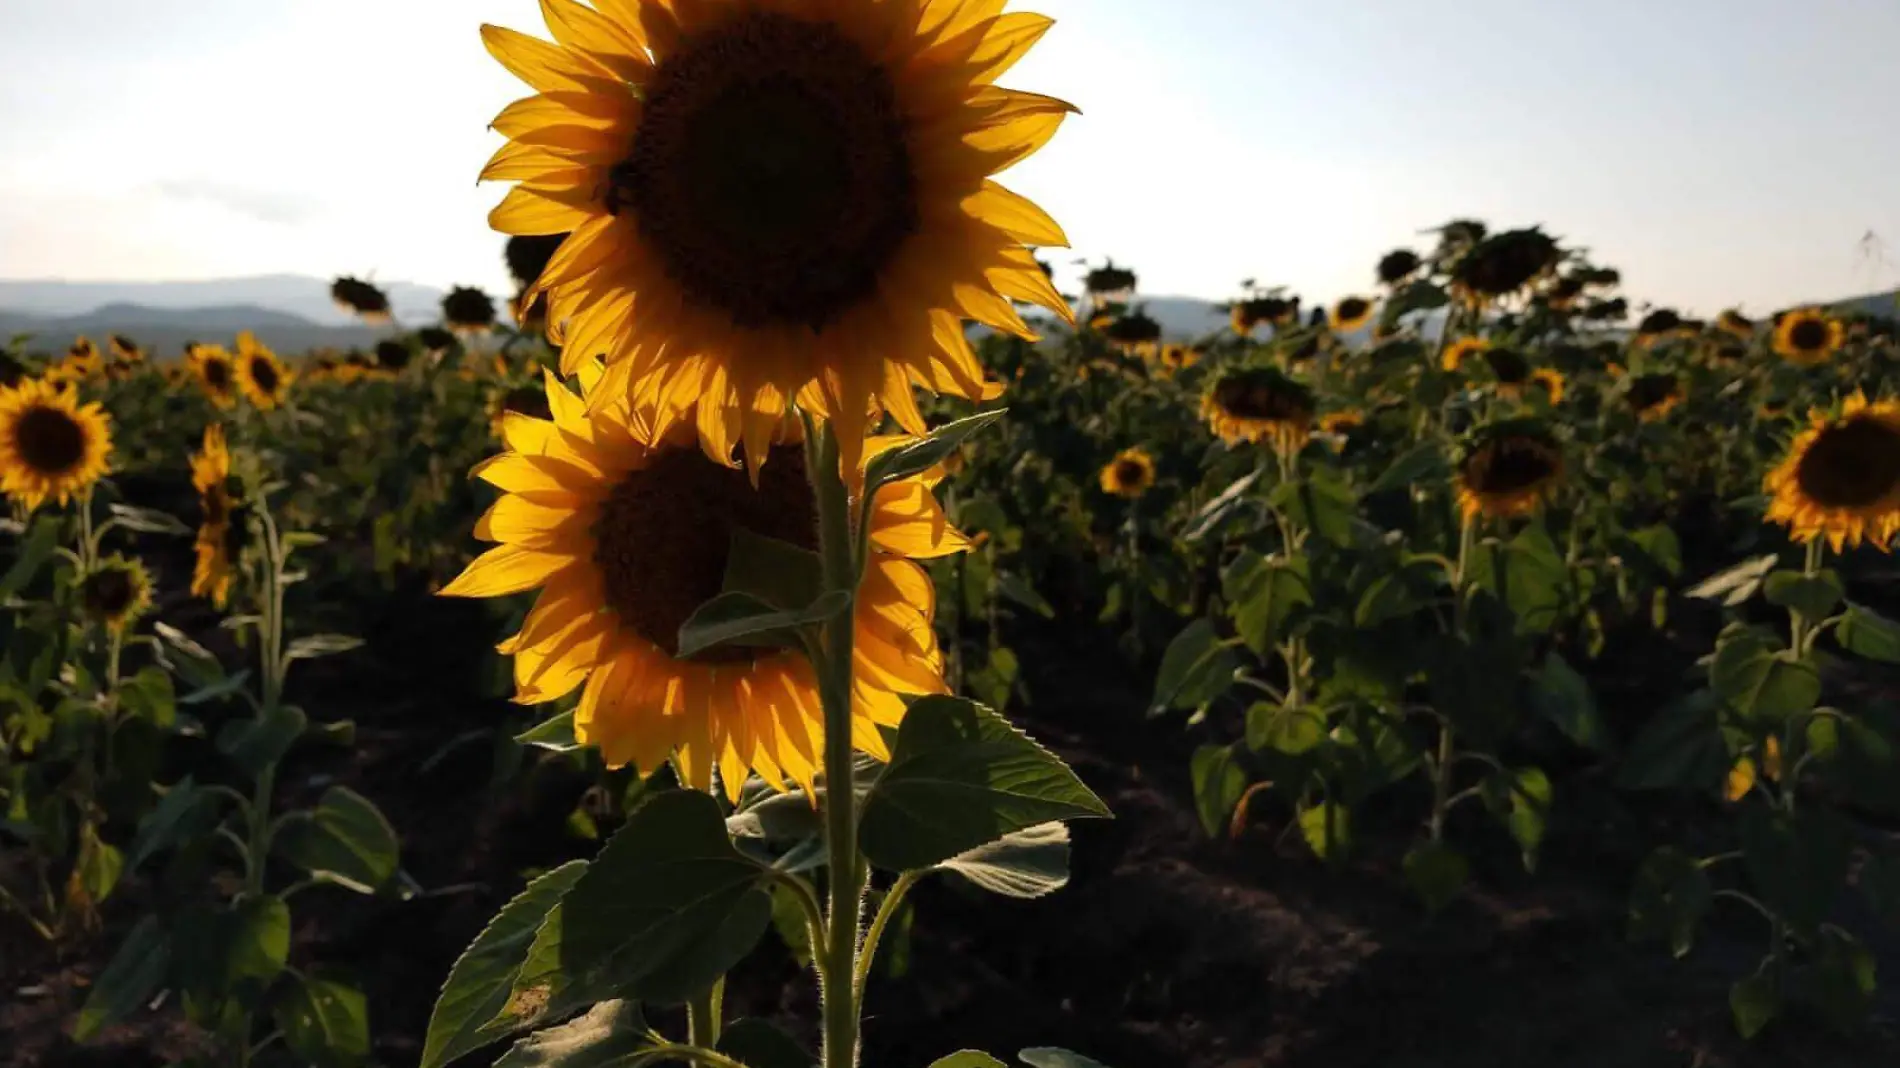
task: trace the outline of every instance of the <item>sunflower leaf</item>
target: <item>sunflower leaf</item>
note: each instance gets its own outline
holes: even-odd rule
[[[1052,822],[1010,833],[997,840],[964,852],[941,863],[939,869],[954,872],[978,887],[1003,896],[1026,899],[1041,897],[1060,889],[1069,882],[1070,835],[1066,824]]]
[[[17,556],[0,580],[0,600],[18,592],[30,583],[43,563],[51,556],[59,541],[60,523],[52,517],[42,517],[34,523],[29,534],[19,547]]]
[[[850,608],[853,598],[847,590],[826,591],[805,608],[797,610],[780,609],[753,594],[735,591],[720,594],[704,604],[680,628],[677,656],[686,658],[719,646],[783,646],[791,643],[794,632],[801,628],[823,623]]]
[[[136,532],[179,536],[193,534],[193,529],[172,515],[158,510],[114,503],[108,507],[117,525]]]
[[[867,500],[879,489],[891,482],[918,474],[945,460],[973,436],[1001,418],[1008,409],[999,408],[960,419],[937,428],[924,438],[879,454],[866,467],[864,494]]]
[[[1755,558],[1737,565],[1715,575],[1687,591],[1687,596],[1694,599],[1717,600],[1730,607],[1738,606],[1754,596],[1767,576],[1779,564],[1779,557],[1771,554]]]

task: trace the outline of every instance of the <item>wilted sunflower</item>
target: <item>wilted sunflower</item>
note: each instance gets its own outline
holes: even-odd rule
[[[1533,368],[1526,356],[1519,350],[1504,346],[1488,346],[1480,353],[1500,393],[1509,396],[1517,396],[1532,379]]]
[[[826,744],[816,677],[806,657],[792,649],[722,648],[684,658],[677,656],[679,629],[701,605],[721,591],[731,537],[738,530],[815,549],[816,519],[801,446],[775,430],[769,462],[750,472],[706,458],[687,426],[649,446],[645,418],[620,405],[587,412],[585,401],[549,375],[550,422],[511,413],[504,422],[508,451],[482,464],[476,473],[504,493],[476,526],[477,537],[502,543],[479,557],[442,594],[478,598],[541,590],[519,633],[500,647],[515,658],[517,700],[528,704],[556,699],[586,682],[574,718],[578,740],[599,748],[608,764],[650,771],[674,754],[683,781],[695,788],[710,787],[715,765],[727,793],[735,798],[750,768],[778,787],[788,779],[810,787]],[[867,531],[872,552],[855,605],[853,746],[883,760],[889,755],[877,727],[895,725],[906,711],[902,694],[945,693],[929,577],[911,558],[938,557],[966,547],[930,492],[934,475],[908,479],[880,490]],[[901,442],[874,438],[864,450],[872,455]]]
[[[455,333],[465,335],[478,335],[491,330],[495,322],[497,311],[494,301],[480,288],[459,286],[451,289],[442,301],[441,310],[444,323]]]
[[[1375,305],[1370,299],[1358,296],[1348,296],[1337,302],[1330,311],[1329,320],[1332,329],[1341,333],[1352,333],[1364,328],[1373,316]]]
[[[1755,322],[1736,309],[1728,309],[1720,313],[1715,322],[1716,329],[1746,341],[1754,336],[1757,326]]]
[[[413,354],[409,346],[395,339],[385,339],[378,342],[375,351],[375,360],[378,368],[393,374],[404,370],[412,360]]]
[[[1102,490],[1107,493],[1129,499],[1142,497],[1153,485],[1155,480],[1155,467],[1153,459],[1141,448],[1130,448],[1121,452],[1100,472],[1099,483]]]
[[[1556,241],[1536,227],[1504,232],[1483,238],[1460,257],[1451,272],[1451,287],[1467,304],[1480,305],[1517,295],[1556,269],[1562,254]]]
[[[1775,327],[1773,341],[1775,352],[1791,362],[1802,365],[1815,365],[1825,361],[1840,347],[1844,339],[1844,325],[1821,309],[1809,307],[1789,312],[1780,317]]]
[[[793,402],[834,420],[849,470],[876,401],[913,434],[926,430],[912,387],[978,399],[995,395],[961,326],[966,319],[1034,340],[1012,300],[1038,304],[1071,322],[1073,313],[1026,246],[1067,246],[1065,234],[1039,207],[988,179],[1046,144],[1072,107],[1053,98],[997,88],[994,82],[1031,48],[1052,22],[1034,14],[1003,14],[996,0],[940,0],[927,4],[853,0],[791,6],[778,0],[616,0],[597,12],[565,0],[545,0],[554,46],[493,26],[482,29],[491,54],[539,93],[504,109],[493,126],[510,139],[482,176],[517,183],[490,218],[496,230],[519,235],[569,233],[533,290],[549,293],[550,339],[563,346],[563,371],[604,354],[608,368],[599,403],[654,403],[657,435],[695,408],[704,449],[725,463],[739,443],[756,465],[766,460],[771,431]]]
[[[13,387],[0,390],[0,490],[31,512],[50,498],[64,506],[71,497],[84,494],[109,471],[108,458],[111,448],[111,419],[97,402],[79,405],[74,392],[41,380],[27,379]]]
[[[1395,287],[1407,281],[1423,267],[1423,261],[1417,253],[1409,249],[1396,249],[1386,254],[1379,260],[1376,270],[1378,281],[1384,286]]]
[[[1158,345],[1162,336],[1162,327],[1159,322],[1140,311],[1120,316],[1104,328],[1103,333],[1111,344],[1125,351],[1140,353],[1151,350]]]
[[[1467,361],[1488,351],[1492,347],[1488,341],[1474,335],[1467,335],[1457,338],[1445,346],[1441,358],[1441,366],[1444,371],[1455,373],[1463,370]]]
[[[1270,324],[1279,327],[1298,320],[1300,309],[1300,298],[1270,296],[1251,298],[1234,302],[1230,307],[1230,323],[1235,333],[1246,335],[1261,324]]]
[[[1661,420],[1684,399],[1683,383],[1675,373],[1655,372],[1636,376],[1627,380],[1627,399],[1633,412],[1643,421],[1649,422]]]
[[[373,284],[345,275],[334,281],[331,290],[332,298],[340,309],[353,313],[369,323],[387,323],[391,317],[391,305],[387,294]]]
[[[1491,424],[1477,430],[1467,437],[1456,475],[1458,505],[1467,523],[1480,517],[1503,518],[1531,513],[1565,474],[1561,449],[1547,427],[1537,420],[1520,419]]]
[[[1565,393],[1565,379],[1561,372],[1551,368],[1539,368],[1530,374],[1530,383],[1543,389],[1549,404],[1553,406],[1561,402]]]
[[[1584,280],[1575,275],[1566,275],[1555,280],[1543,294],[1544,303],[1553,311],[1566,312],[1572,309],[1584,292],[1586,286]]]
[[[109,630],[122,634],[132,626],[151,606],[152,581],[142,563],[115,553],[97,562],[93,570],[81,580],[79,590],[81,606],[88,616]]]
[[[1203,399],[1202,413],[1213,431],[1231,446],[1241,442],[1268,443],[1280,451],[1295,452],[1309,439],[1314,417],[1314,398],[1311,389],[1275,368],[1259,367],[1228,372],[1215,382]]]
[[[235,501],[230,489],[230,458],[221,424],[211,423],[204,429],[201,448],[190,460],[193,484],[198,493],[201,513],[194,549],[195,561],[191,594],[210,598],[220,609],[226,605],[236,556],[234,530],[239,524],[235,511]]]
[[[416,339],[425,351],[433,355],[439,355],[454,348],[457,343],[456,334],[441,327],[432,326],[419,329],[416,333]]]
[[[1635,333],[1637,341],[1645,344],[1654,343],[1682,331],[1685,326],[1685,320],[1675,310],[1663,308],[1651,311],[1638,323]]]
[[[235,363],[236,380],[240,390],[259,410],[270,410],[282,403],[288,392],[292,375],[271,349],[261,343],[247,330],[238,336],[238,352]]]
[[[208,397],[217,407],[227,409],[235,405],[238,395],[238,379],[234,360],[228,350],[219,345],[195,343],[187,349],[186,362]]]
[[[1789,526],[1791,539],[1805,543],[1823,537],[1836,552],[1868,542],[1885,552],[1900,529],[1900,402],[1884,400],[1870,402],[1858,391],[1844,402],[1838,415],[1820,408],[1810,410],[1810,425],[1795,438],[1782,462],[1765,479],[1764,488],[1772,498],[1765,519]]]
[[[1091,269],[1084,277],[1084,289],[1093,303],[1124,302],[1133,296],[1137,287],[1137,277],[1133,271],[1115,266],[1111,258],[1101,267]]]

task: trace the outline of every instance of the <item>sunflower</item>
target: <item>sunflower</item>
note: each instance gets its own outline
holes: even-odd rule
[[[1276,449],[1291,452],[1303,447],[1310,435],[1314,414],[1314,399],[1311,389],[1274,368],[1264,367],[1232,371],[1218,379],[1203,399],[1202,413],[1213,431],[1229,444],[1269,442]]]
[[[79,583],[80,603],[87,615],[111,631],[123,634],[150,608],[152,601],[152,583],[149,575],[142,563],[114,554],[99,561]]]
[[[444,298],[441,307],[443,322],[455,333],[470,336],[486,333],[493,327],[497,313],[494,300],[478,287],[454,287]]]
[[[1789,312],[1780,317],[1774,329],[1773,344],[1775,351],[1790,362],[1810,366],[1823,362],[1842,345],[1844,337],[1844,325],[1821,309],[1809,307]]]
[[[413,354],[409,346],[395,339],[385,339],[377,343],[375,350],[375,361],[378,368],[393,375],[405,369],[411,362]]]
[[[1376,306],[1370,299],[1359,296],[1349,296],[1338,301],[1329,312],[1329,321],[1333,330],[1342,333],[1353,333],[1363,328],[1371,319]]]
[[[1341,409],[1326,414],[1320,417],[1318,425],[1321,431],[1335,439],[1335,450],[1343,449],[1346,441],[1365,427],[1365,416],[1359,409]]]
[[[1555,270],[1561,258],[1561,251],[1556,241],[1536,227],[1504,232],[1482,238],[1460,256],[1451,273],[1452,290],[1469,305],[1479,306],[1518,294]]]
[[[1555,405],[1561,402],[1564,396],[1566,383],[1562,373],[1552,368],[1540,368],[1533,371],[1530,376],[1531,384],[1542,388],[1550,405]]]
[[[1665,372],[1643,374],[1627,379],[1627,399],[1632,409],[1642,421],[1651,422],[1662,419],[1685,398],[1682,383],[1676,374]]]
[[[221,423],[210,423],[204,429],[200,451],[192,456],[190,462],[193,484],[199,496],[201,517],[194,547],[195,560],[191,594],[210,598],[219,609],[227,603],[239,536],[236,531],[240,524],[236,511],[236,500],[231,490],[230,459]]]
[[[111,353],[116,360],[126,363],[139,363],[145,359],[145,354],[142,348],[133,340],[124,335],[114,333],[109,339]]]
[[[1469,359],[1487,352],[1491,347],[1490,343],[1484,339],[1473,335],[1467,335],[1458,338],[1446,345],[1441,356],[1441,366],[1444,371],[1455,373],[1461,371]]]
[[[1423,261],[1419,255],[1410,249],[1394,249],[1382,257],[1377,264],[1376,271],[1378,280],[1383,286],[1396,287],[1407,281],[1423,267]]]
[[[236,360],[236,381],[244,396],[261,410],[270,410],[281,404],[286,397],[291,380],[290,372],[270,349],[259,342],[249,331],[238,335],[238,352]]]
[[[387,294],[373,284],[348,276],[337,278],[330,289],[333,300],[340,309],[356,315],[368,323],[385,323],[391,320],[391,305]]]
[[[1544,424],[1534,420],[1512,420],[1481,427],[1467,438],[1456,473],[1457,501],[1467,523],[1480,517],[1503,518],[1531,513],[1564,475],[1564,461],[1558,444]]]
[[[1729,309],[1720,313],[1715,322],[1716,329],[1737,338],[1750,339],[1754,336],[1757,326],[1753,320],[1745,316],[1737,309]]]
[[[1026,246],[1066,246],[1066,235],[1041,209],[988,178],[1045,145],[1073,107],[1053,98],[997,88],[993,83],[1032,47],[1052,21],[1034,14],[1003,14],[997,0],[939,0],[926,4],[855,0],[796,6],[777,0],[615,0],[596,12],[569,0],[543,0],[554,46],[495,26],[482,29],[491,54],[539,93],[507,107],[493,125],[510,139],[482,175],[516,183],[489,221],[505,234],[569,234],[530,292],[549,295],[551,340],[563,346],[562,371],[604,354],[609,371],[594,403],[618,403],[631,395],[654,410],[656,437],[693,409],[706,454],[730,463],[735,444],[757,465],[771,455],[766,443],[791,402],[833,419],[851,470],[875,401],[914,434],[926,430],[912,387],[978,399],[995,396],[961,327],[967,319],[1034,341],[1012,301],[1039,304],[1071,323],[1074,315]]]
[[[1635,340],[1640,344],[1654,344],[1682,331],[1685,327],[1685,321],[1680,314],[1672,309],[1663,308],[1651,311],[1640,320],[1635,331]]]
[[[1115,319],[1102,331],[1110,343],[1121,350],[1137,354],[1156,351],[1162,336],[1162,327],[1159,322],[1139,310]]]
[[[681,778],[694,788],[710,787],[716,765],[726,792],[735,798],[750,768],[778,787],[787,779],[810,786],[825,746],[816,676],[803,654],[780,648],[715,649],[686,658],[677,655],[680,626],[721,590],[731,536],[740,530],[814,550],[816,520],[801,446],[776,426],[768,461],[743,471],[706,457],[688,426],[656,440],[626,405],[588,407],[550,374],[546,394],[552,421],[512,413],[504,419],[507,451],[479,466],[477,474],[504,492],[476,526],[477,537],[497,542],[441,593],[448,596],[483,597],[541,590],[519,633],[499,647],[514,658],[518,702],[552,701],[584,684],[574,720],[579,741],[599,748],[608,764],[651,771],[674,753]],[[878,727],[896,724],[906,711],[902,695],[945,693],[929,577],[913,560],[961,551],[967,541],[950,526],[930,489],[933,473],[880,490],[867,533],[872,552],[855,604],[853,745],[881,760],[889,757]],[[872,455],[908,439],[872,439],[863,451]]]
[[[97,402],[80,405],[74,392],[41,380],[25,379],[12,388],[0,389],[0,490],[31,512],[51,497],[63,506],[71,497],[82,494],[109,471],[108,456],[112,448],[110,418]]]
[[[1574,307],[1583,294],[1587,284],[1581,277],[1574,275],[1566,275],[1555,280],[1543,294],[1544,303],[1552,310],[1559,312],[1568,312]]]
[[[457,345],[457,336],[453,331],[437,326],[420,328],[416,333],[416,340],[426,352],[435,357],[452,350]]]
[[[1180,343],[1170,343],[1162,346],[1158,355],[1158,360],[1162,368],[1169,373],[1175,373],[1192,367],[1199,363],[1202,354],[1191,345]]]
[[[11,388],[27,377],[27,367],[11,352],[0,348],[0,389]]]
[[[1133,500],[1143,496],[1155,483],[1155,465],[1148,453],[1139,448],[1130,448],[1119,453],[1100,473],[1099,482],[1103,492]]]
[[[1838,415],[1819,408],[1810,410],[1810,424],[1794,440],[1785,458],[1766,478],[1763,486],[1772,499],[1766,515],[1767,521],[1788,525],[1792,539],[1805,543],[1823,537],[1836,552],[1868,542],[1885,552],[1900,529],[1900,403],[1893,400],[1870,401],[1859,391],[1846,400]]]
[[[1117,267],[1110,258],[1103,266],[1090,269],[1084,277],[1084,290],[1095,304],[1125,302],[1134,295],[1138,285],[1137,275],[1127,268]],[[1039,22],[1040,17],[1031,16]]]
[[[1489,346],[1480,353],[1500,393],[1509,396],[1517,396],[1531,380],[1533,368],[1524,354],[1517,349],[1503,346]]]
[[[187,351],[186,362],[206,394],[217,407],[227,409],[235,405],[238,395],[238,387],[235,363],[230,353],[223,346],[208,344],[192,344]]]

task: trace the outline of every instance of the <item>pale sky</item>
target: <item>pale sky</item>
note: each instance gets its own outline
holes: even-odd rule
[[[1479,216],[1500,227],[1538,223],[1624,271],[1630,295],[1708,314],[1735,303],[1758,314],[1801,299],[1845,296],[1900,283],[1899,2],[1880,0],[1019,0],[1011,6],[1054,15],[1059,24],[1005,83],[1067,98],[1083,108],[1049,147],[1002,179],[1042,203],[1068,228],[1077,256],[1112,257],[1139,270],[1144,293],[1227,298],[1243,277],[1288,284],[1316,301],[1367,288],[1375,258],[1453,216]],[[0,278],[183,279],[289,272],[505,288],[499,244],[484,218],[504,190],[473,178],[498,141],[485,124],[524,89],[485,55],[476,28],[487,20],[544,36],[535,0],[0,0]],[[1862,255],[1868,230],[1896,242],[1892,266]]]

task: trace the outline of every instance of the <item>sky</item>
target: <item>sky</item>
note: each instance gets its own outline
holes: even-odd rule
[[[1537,224],[1623,272],[1630,296],[1705,315],[1736,304],[1757,315],[1801,300],[1837,298],[1900,284],[1900,139],[1891,133],[1900,92],[1900,4],[1881,0],[1282,0],[1016,0],[1059,21],[1004,84],[1063,97],[1082,108],[1048,147],[1001,179],[1046,207],[1067,229],[1074,252],[1048,255],[1073,279],[1072,260],[1112,258],[1139,271],[1143,293],[1227,299],[1245,277],[1289,286],[1313,302],[1369,289],[1377,256],[1400,245],[1430,246],[1429,229],[1454,217],[1481,217],[1497,228]],[[497,237],[484,218],[505,190],[473,179],[499,141],[486,122],[525,90],[484,53],[476,29],[484,20],[543,35],[536,0],[70,0],[7,4],[0,16],[0,279],[191,280],[284,272],[507,288]],[[1894,240],[1891,263],[1864,234]]]

